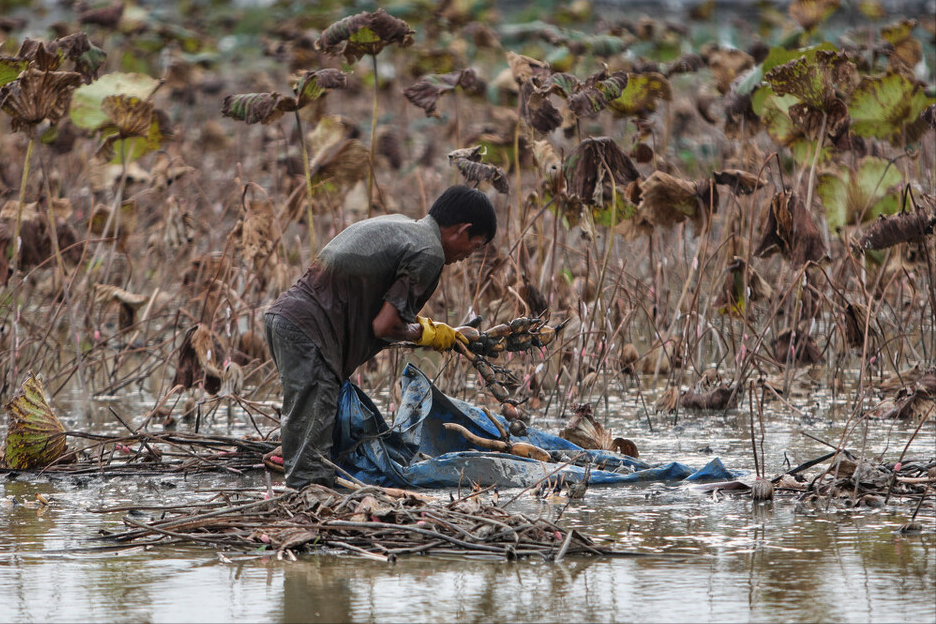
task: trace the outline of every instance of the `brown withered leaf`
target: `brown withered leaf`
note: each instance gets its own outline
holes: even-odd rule
[[[254,361],[265,362],[270,358],[269,351],[265,339],[261,333],[254,330],[247,330],[241,334],[238,338],[236,347],[232,354],[232,361],[241,366],[244,366]]]
[[[78,15],[78,21],[82,24],[91,24],[101,26],[107,28],[117,28],[124,11],[124,2],[117,2],[103,7],[89,9],[81,11]]]
[[[122,203],[118,213],[112,213],[111,208],[104,204],[97,204],[91,214],[89,228],[92,233],[100,237],[109,237],[116,236],[120,244],[124,244],[128,236],[132,234],[136,229],[137,215],[138,211],[136,201],[128,200]]]
[[[196,293],[209,287],[211,283],[220,280],[229,280],[233,273],[233,264],[230,257],[219,252],[204,254],[196,257],[190,261],[188,266],[182,275],[182,282],[183,288],[190,292]]]
[[[150,171],[152,189],[160,191],[164,190],[176,180],[187,174],[197,172],[195,168],[185,165],[180,157],[170,158],[165,152],[159,152],[156,157],[156,161]]]
[[[736,78],[754,65],[754,60],[749,54],[735,48],[715,48],[703,51],[702,56],[715,77],[716,87],[721,94],[725,95]]]
[[[763,229],[764,234],[755,253],[758,257],[768,256],[778,251],[789,261],[797,265],[810,261],[819,262],[827,253],[823,239],[812,217],[797,194],[791,191],[783,191],[775,194],[769,205],[767,220]]]
[[[752,302],[767,300],[772,296],[773,289],[759,274],[752,266],[748,266],[743,258],[735,256],[726,268],[727,275],[715,301],[715,305],[720,313],[741,315],[745,310],[748,301]],[[744,279],[745,267],[747,267],[747,290],[744,286]]]
[[[562,116],[560,112],[552,103],[549,98],[549,89],[537,88],[534,78],[526,81],[520,86],[519,103],[520,116],[528,125],[542,133],[547,134],[559,127],[562,122]]]
[[[590,205],[603,205],[604,185],[610,185],[612,179],[621,190],[629,183],[640,178],[639,171],[630,159],[610,136],[585,139],[564,159],[563,170],[568,196]]]
[[[17,56],[20,59],[29,60],[33,69],[43,72],[51,72],[59,69],[62,62],[63,58],[56,50],[51,49],[47,43],[42,41],[27,38],[21,46]]]
[[[259,272],[269,256],[273,253],[280,237],[276,231],[276,212],[272,201],[265,199],[252,201],[245,200],[246,216],[237,223],[227,238],[241,253],[244,259],[252,268],[255,272]]]
[[[848,303],[845,308],[844,321],[845,327],[846,341],[850,346],[859,348],[863,347],[865,340],[865,328],[866,318],[868,318],[866,306],[856,303]],[[872,346],[877,335],[877,331],[870,323],[874,321],[874,317],[870,317],[867,329],[868,338],[872,340]]]
[[[564,178],[562,174],[562,163],[561,159],[551,144],[545,140],[540,141],[536,141],[533,146],[533,158],[543,177],[545,185],[552,195],[556,195],[562,191],[564,187]]]
[[[473,148],[468,148],[454,151],[448,154],[449,162],[458,169],[467,181],[478,183],[485,182],[492,184],[497,191],[503,194],[509,193],[509,184],[505,173],[501,168],[491,164],[479,162],[484,153],[482,146],[477,146]]]
[[[391,169],[395,170],[399,170],[403,165],[405,157],[404,146],[404,141],[401,130],[396,126],[383,126],[378,131],[376,149],[376,154],[384,158]]]
[[[702,410],[723,410],[737,407],[740,397],[740,392],[733,392],[731,385],[720,385],[706,391],[698,391],[694,389],[688,390],[679,397],[679,404],[683,409]]]
[[[922,379],[927,371],[921,367],[919,361],[912,367],[897,371],[883,380],[878,384],[878,390],[885,393],[890,393],[899,391],[904,388],[914,385]]]
[[[16,56],[21,59],[35,61],[39,69],[46,71],[57,69],[62,58],[77,61],[94,47],[86,33],[82,32],[77,32],[47,42],[26,38],[21,45]]]
[[[438,117],[436,110],[437,103],[443,94],[453,91],[460,86],[466,93],[475,94],[483,91],[484,85],[473,68],[467,68],[462,70],[439,75],[435,74],[424,77],[403,91],[404,96],[412,103],[425,111],[427,116]]]
[[[699,54],[691,53],[687,53],[682,55],[668,64],[662,73],[668,78],[674,75],[686,73],[694,73],[706,66],[706,62]]]
[[[0,87],[0,108],[9,115],[11,128],[15,131],[29,131],[38,124],[47,119],[54,123],[66,114],[69,108],[73,90],[82,83],[81,75],[76,72],[54,71],[41,71],[29,67],[15,80]]]
[[[101,108],[116,128],[121,138],[146,136],[149,130],[152,119],[154,107],[152,102],[137,97],[124,94],[106,96],[102,101]]]
[[[889,57],[891,68],[896,70],[901,66],[912,70],[923,58],[923,45],[912,33],[919,22],[914,19],[904,18],[881,28],[881,37],[893,46],[893,50]]]
[[[305,70],[293,79],[294,84],[293,89],[296,96],[296,106],[301,109],[335,89],[342,89],[347,87],[347,74],[337,69],[331,68],[325,68],[316,70]]]
[[[566,426],[560,432],[559,436],[585,449],[613,450],[615,436],[593,417],[591,405],[587,403],[575,404],[573,415]]]
[[[213,395],[221,389],[222,375],[221,367],[219,363],[223,352],[223,345],[219,336],[204,324],[199,324],[190,328],[186,333],[179,351],[178,361],[172,385],[181,385],[187,389],[203,382],[206,392]]]
[[[611,101],[621,96],[623,91],[628,84],[629,78],[627,72],[619,71],[610,74],[604,69],[587,77],[583,83],[574,76],[566,73],[554,74],[551,78],[553,84],[550,88],[551,92],[559,93],[566,99],[570,110],[578,118],[590,119],[595,117],[608,106]]]
[[[327,27],[315,43],[316,48],[330,55],[344,55],[349,64],[355,63],[366,55],[378,55],[387,45],[396,44],[403,48],[413,44],[415,31],[407,22],[392,16],[381,8],[374,12],[362,12],[342,19]]]
[[[222,102],[222,115],[243,121],[249,124],[260,122],[264,124],[269,124],[279,119],[284,113],[296,110],[298,104],[295,98],[283,96],[275,92],[269,93],[254,93],[227,95]]]
[[[841,4],[841,0],[795,0],[788,6],[788,12],[791,18],[795,20],[805,31],[810,31],[827,20],[830,16],[838,10]]]
[[[698,226],[704,222],[708,204],[707,189],[700,189],[697,183],[677,178],[662,171],[656,171],[640,183],[640,202],[638,206],[638,215],[652,225],[662,227],[671,227],[690,218]]]
[[[552,74],[552,70],[547,62],[542,61],[507,50],[506,56],[512,76],[518,85],[523,84],[532,77],[547,78]]]
[[[318,152],[312,159],[310,163],[311,176],[314,181],[328,181],[340,188],[349,188],[366,177],[368,169],[368,150],[358,139],[345,139],[328,145]]]
[[[654,406],[656,411],[661,412],[674,412],[679,405],[680,397],[679,387],[673,385],[669,385],[656,401]]]
[[[921,113],[920,119],[928,125],[929,125],[931,129],[936,129],[936,104],[932,104]]]
[[[893,215],[880,215],[867,229],[858,242],[858,247],[863,250],[878,249],[883,249],[905,242],[920,242],[933,233],[936,222],[936,218],[927,213],[924,209],[919,208],[912,212],[903,212]]]
[[[31,203],[24,207],[20,228],[20,255],[17,265],[20,270],[28,270],[49,261],[53,256],[52,240],[47,217],[39,213],[39,203]],[[66,217],[70,209],[70,203],[57,200],[52,203],[56,222],[57,243],[64,259],[71,263],[77,262],[81,255],[81,247],[75,244],[79,241],[77,233]],[[18,203],[14,199],[4,205],[0,218],[6,227],[7,236],[12,238]],[[4,255],[4,262],[0,267],[0,281],[6,276],[2,269],[9,257]],[[0,237],[0,247],[4,243]],[[9,250],[9,240],[6,248]]]
[[[654,150],[647,143],[641,142],[632,148],[631,157],[638,163],[644,164],[652,162],[654,157]]]
[[[120,330],[125,330],[132,326],[135,321],[135,316],[136,310],[149,302],[150,298],[149,296],[132,293],[113,285],[107,284],[94,284],[95,303],[100,304],[106,304],[115,300],[119,305],[119,326]]]
[[[730,187],[735,195],[747,195],[767,185],[767,181],[763,178],[758,178],[755,174],[741,170],[733,169],[712,172],[717,184],[724,185]]]
[[[823,363],[825,359],[815,340],[804,331],[798,330],[795,334],[795,340],[793,330],[789,329],[780,334],[772,343],[775,360],[782,364],[794,363],[794,365],[810,365]]]

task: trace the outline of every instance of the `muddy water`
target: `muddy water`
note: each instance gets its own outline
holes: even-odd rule
[[[123,513],[94,513],[88,510],[123,504],[168,505],[208,500],[220,488],[265,488],[261,471],[246,476],[70,477],[52,479],[8,475],[2,482],[5,503],[0,503],[0,622],[145,621],[159,622],[276,621],[422,622],[427,621],[718,621],[933,622],[936,618],[936,520],[931,507],[919,513],[925,531],[909,535],[894,532],[910,518],[907,504],[864,511],[805,508],[786,497],[767,504],[665,484],[591,488],[582,503],[544,502],[523,495],[510,509],[542,515],[602,537],[640,556],[606,560],[571,558],[557,564],[540,561],[511,562],[414,557],[389,564],[329,555],[304,556],[293,562],[260,553],[221,553],[214,547],[132,549],[116,552],[91,551],[102,544],[93,539],[101,529],[121,530]],[[612,401],[599,413],[611,429],[635,440],[649,463],[679,461],[698,468],[717,455],[729,469],[752,470],[747,414],[652,416],[653,433],[636,403]],[[768,475],[823,454],[827,448],[798,432],[805,431],[824,440],[839,440],[844,420],[825,409],[799,415],[774,404],[766,415],[764,445]],[[904,423],[872,422],[849,446],[856,449],[864,438],[867,451],[895,461],[914,429]],[[224,435],[250,432],[235,412],[230,420],[222,412],[201,425]],[[931,459],[936,453],[936,432],[929,426],[920,432],[907,455]],[[47,508],[11,504],[10,497],[33,502],[39,492],[52,501]],[[75,415],[66,426],[74,430],[91,423]],[[542,422],[542,427],[556,431],[560,423]],[[501,504],[514,495],[501,491]],[[151,511],[134,517],[147,520]]]

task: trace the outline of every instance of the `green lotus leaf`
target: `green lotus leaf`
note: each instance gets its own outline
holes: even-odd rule
[[[567,73],[562,72],[553,74],[549,79],[554,83],[550,90],[561,95],[562,97],[567,98],[576,92],[580,88],[581,83],[576,76]]]
[[[883,214],[894,214],[899,208],[899,195],[894,188],[902,183],[901,173],[886,160],[875,157],[865,157],[859,164],[857,168],[821,174],[817,187],[817,193],[826,209],[827,221],[830,229],[872,220]]]
[[[402,47],[407,47],[413,44],[415,31],[405,22],[390,15],[383,8],[373,12],[364,12],[344,18],[326,28],[316,43],[317,48],[328,54],[343,54],[349,63],[355,63],[366,55],[377,55],[386,46],[395,43]]]
[[[98,153],[113,164],[122,164],[124,156],[129,163],[148,153],[161,149],[165,142],[172,137],[171,123],[167,115],[163,111],[156,109],[153,114],[147,131],[144,136],[135,136],[122,138],[116,126],[108,125],[102,132],[104,139]]]
[[[90,84],[79,87],[73,93],[69,115],[73,123],[78,127],[89,130],[96,130],[108,122],[108,118],[102,107],[103,100],[109,96],[122,94],[147,99],[153,92],[159,83],[156,79],[146,75],[137,73],[111,73],[103,76]]]
[[[790,147],[791,152],[795,161],[801,165],[811,165],[814,159],[818,142],[812,141],[805,137],[801,137],[794,140]],[[828,163],[832,160],[834,153],[834,149],[828,145],[824,145],[820,154],[816,162],[820,164]]]
[[[802,128],[793,122],[790,113],[790,108],[800,104],[799,98],[792,95],[777,95],[768,87],[764,87],[756,91],[752,101],[755,111],[760,110],[760,117],[769,136],[779,144],[790,149],[795,161],[800,164],[812,164],[818,142],[805,136]],[[833,147],[824,144],[818,163],[829,162],[834,152]]]
[[[759,115],[769,134],[778,144],[789,147],[797,137],[802,136],[802,132],[793,124],[789,114],[790,107],[798,103],[799,99],[793,95],[775,95],[772,90],[768,92],[764,89],[759,89],[757,94],[765,94],[757,107],[752,104],[756,113],[760,109]]]
[[[898,146],[903,145],[906,136],[906,142],[915,141],[925,130],[925,125],[920,118],[922,111],[936,100],[927,97],[921,86],[899,73],[888,73],[882,76],[873,77],[867,76],[862,79],[851,95],[848,109],[852,120],[851,129],[855,134],[865,137],[873,137],[889,141],[893,145]]]
[[[764,73],[768,72],[777,66],[782,65],[798,58],[804,57],[809,61],[813,61],[817,52],[822,51],[829,51],[834,52],[838,49],[832,42],[824,42],[812,47],[797,49],[788,49],[781,47],[772,47],[761,65]]]
[[[627,201],[625,195],[619,190],[615,195],[615,201],[611,202],[605,205],[592,208],[592,213],[595,224],[600,226],[609,227],[613,227],[637,214],[637,206]]]
[[[763,117],[765,112],[765,105],[768,99],[777,95],[769,85],[764,84],[756,88],[752,93],[751,100],[751,107],[754,113],[759,117]]]
[[[330,90],[347,87],[347,75],[343,72],[336,69],[327,68],[313,71],[305,71],[299,77],[294,88],[297,99],[297,107],[302,108],[313,101],[322,97]]]
[[[886,41],[894,45],[896,45],[912,36],[912,32],[917,24],[916,20],[905,19],[881,28],[881,37]]]
[[[543,61],[548,63],[553,70],[565,72],[571,71],[575,63],[580,58],[572,53],[568,46],[560,46],[547,53]]]
[[[789,94],[794,95],[811,107],[818,110],[828,110],[836,97],[836,87],[849,92],[857,81],[857,72],[852,62],[844,55],[835,52],[817,51],[812,59],[802,56],[772,69],[764,74],[764,78],[778,94]]]
[[[636,74],[628,74],[628,81],[620,96],[610,101],[609,106],[618,116],[641,116],[655,111],[660,99],[668,101],[672,99],[672,89],[668,80],[661,74],[654,72]]]
[[[622,53],[625,49],[625,43],[620,37],[611,35],[596,35],[587,38],[583,41],[586,47],[592,55],[602,57],[608,57]]]
[[[29,61],[8,57],[0,57],[0,86],[4,85],[17,79],[21,72],[25,70],[29,65]]]
[[[735,86],[735,92],[739,95],[748,95],[754,92],[760,85],[763,80],[764,71],[761,66],[755,66],[741,76]]]

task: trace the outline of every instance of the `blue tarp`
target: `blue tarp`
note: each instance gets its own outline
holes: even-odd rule
[[[359,387],[349,381],[343,386],[339,400],[339,414],[334,433],[335,444],[332,455],[338,465],[363,482],[389,487],[416,488],[442,488],[477,483],[483,486],[525,487],[534,485],[547,477],[573,482],[582,480],[586,461],[592,465],[589,480],[590,484],[615,484],[686,481],[691,482],[721,481],[735,478],[738,474],[727,470],[717,457],[698,470],[676,462],[653,466],[637,459],[610,451],[586,450],[564,439],[529,426],[526,436],[511,436],[511,441],[531,443],[549,452],[552,461],[544,462],[481,449],[467,441],[460,433],[444,429],[443,423],[458,423],[480,437],[498,439],[500,434],[482,410],[466,402],[444,395],[415,365],[407,364],[402,377],[402,401],[391,428],[370,399]],[[504,427],[507,421],[496,415]],[[577,457],[574,464],[565,464]]]

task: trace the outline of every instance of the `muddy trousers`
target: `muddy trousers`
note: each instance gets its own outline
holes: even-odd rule
[[[297,327],[281,315],[265,314],[266,338],[282,384],[283,396],[281,436],[287,487],[300,489],[312,483],[334,486],[334,469],[324,464],[319,457],[330,458],[333,441],[333,431],[337,415],[338,399],[342,381],[325,362],[318,347]]]

